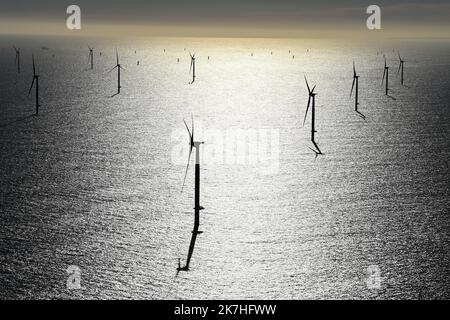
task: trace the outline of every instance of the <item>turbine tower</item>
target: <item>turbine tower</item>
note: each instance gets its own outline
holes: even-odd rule
[[[93,65],[94,61],[93,62],[94,56],[94,52],[93,54],[94,48],[92,48],[89,46],[88,45],[89,51],[89,58],[91,70],[93,69]]]
[[[404,85],[404,64],[405,62],[400,55],[400,53],[398,54],[399,60],[399,68],[397,74],[401,71],[401,85]]]
[[[195,53],[192,55],[190,52],[191,59],[190,72],[192,72],[193,78],[192,77],[192,82],[189,84],[193,84],[195,81],[196,76],[195,71],[195,63],[196,59],[195,57]]]
[[[383,76],[382,83],[383,85],[385,78],[386,80],[385,94],[388,95],[389,91],[389,67],[387,65],[386,59],[385,57],[384,71]]]

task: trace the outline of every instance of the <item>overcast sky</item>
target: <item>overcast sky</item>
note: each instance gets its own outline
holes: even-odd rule
[[[4,23],[0,27],[5,28],[7,20],[11,28],[20,28],[26,22],[52,22],[65,20],[67,5],[76,4],[81,7],[84,26],[103,24],[116,25],[137,25],[165,27],[189,28],[221,30],[226,34],[226,30],[241,30],[242,34],[247,30],[259,30],[262,34],[267,27],[284,32],[288,30],[314,31],[359,28],[364,30],[366,17],[365,9],[372,4],[378,4],[382,9],[383,28],[399,26],[416,30],[420,28],[439,29],[441,33],[450,30],[450,0],[415,1],[397,0],[387,1],[345,0],[341,1],[323,0],[222,0],[167,0],[163,1],[145,0],[79,0],[71,1],[41,0],[37,1],[23,0],[0,0],[0,18]],[[14,29],[8,32],[14,34]]]

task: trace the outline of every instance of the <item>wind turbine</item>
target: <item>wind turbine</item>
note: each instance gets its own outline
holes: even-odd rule
[[[195,71],[195,53],[192,55],[190,52],[191,59],[190,72],[192,72],[193,78],[192,82],[189,84],[193,84],[195,81],[195,76],[196,78]]]
[[[405,62],[400,55],[400,53],[398,54],[399,60],[399,68],[397,74],[401,71],[401,85],[405,84],[404,83],[404,64]]]
[[[359,101],[358,103],[359,93],[359,77],[356,72],[355,63],[354,61],[353,63],[353,81],[350,96],[351,98],[353,91],[354,88],[355,90],[355,110],[358,114],[358,115],[364,119],[365,119],[365,116],[361,113],[358,110]],[[356,84],[356,89],[355,87]]]
[[[89,46],[88,45],[89,53],[89,58],[90,62],[91,70],[93,69],[93,65],[94,61],[93,62],[94,56],[94,52],[93,54],[94,48],[92,48]]]
[[[200,146],[205,142],[199,142],[195,141],[194,136],[194,121],[192,115],[192,132],[189,128],[185,120],[184,123],[189,135],[189,145],[190,147],[187,165],[183,183],[183,189],[185,184],[185,183],[193,150],[195,147],[195,205],[194,210],[195,214],[194,219],[194,227],[191,240],[185,267],[178,266],[177,271],[188,271],[194,248],[197,236],[203,232],[199,231],[200,219],[200,211],[205,209],[200,205]]]
[[[305,124],[308,113],[310,107],[311,105],[311,115],[312,119],[311,128],[311,140],[314,146],[315,146],[315,150],[309,147],[316,155],[316,158],[318,155],[322,155],[322,153],[320,149],[315,141],[315,133],[317,132],[315,129],[315,96],[317,95],[314,91],[316,86],[313,87],[311,91],[307,80],[305,75],[305,81],[308,89],[309,97],[306,111],[303,125]]]
[[[119,61],[119,57],[117,49],[116,50],[116,66],[112,69],[109,71],[111,72],[115,69],[117,68],[118,72],[118,90],[116,94],[116,95],[120,94],[121,85],[120,78],[121,80],[120,73],[121,69],[125,70],[121,65]]]
[[[385,57],[384,72],[383,74],[382,85],[384,81],[386,78],[386,85],[385,94],[388,95],[389,89],[389,67],[387,65],[386,59]]]
[[[17,68],[19,75],[20,73],[20,48],[18,48],[14,47],[15,53],[15,65],[16,63],[18,70]]]
[[[34,53],[32,56],[33,74],[33,78],[31,86],[29,92],[29,96],[31,93],[31,91],[35,83],[36,93],[35,92],[36,99],[36,115],[38,115],[39,111],[39,75],[37,75],[36,70],[35,62],[34,57]]]

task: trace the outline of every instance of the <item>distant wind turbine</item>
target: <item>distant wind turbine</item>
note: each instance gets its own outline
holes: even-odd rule
[[[117,68],[118,74],[118,90],[116,94],[114,95],[116,95],[120,94],[121,84],[121,71],[122,69],[125,70],[121,65],[119,61],[119,57],[117,49],[116,50],[116,66],[109,71],[111,72]]]
[[[200,146],[205,142],[199,142],[195,141],[194,136],[194,120],[192,115],[192,132],[189,128],[185,120],[184,122],[185,126],[188,132],[189,138],[189,145],[190,147],[187,165],[183,183],[183,189],[185,184],[185,183],[193,150],[195,148],[196,153],[195,162],[195,205],[194,209],[195,213],[194,220],[194,227],[191,240],[186,263],[185,267],[180,267],[180,262],[176,271],[189,271],[189,267],[192,256],[194,249],[197,235],[203,233],[199,231],[200,219],[200,211],[205,209],[200,205]]]
[[[356,72],[355,64],[353,61],[353,81],[350,96],[351,98],[354,88],[355,90],[355,110],[359,116],[365,119],[365,116],[361,113],[358,110],[359,100],[358,102],[359,94],[359,77]],[[356,84],[356,88],[355,86]]]
[[[385,78],[386,80],[385,94],[388,95],[389,91],[389,66],[387,66],[386,58],[385,57],[384,71],[383,76],[382,83],[383,85]]]
[[[404,61],[400,55],[400,53],[398,54],[399,60],[399,68],[397,74],[401,71],[401,85],[404,85],[404,63],[407,61]]]
[[[189,84],[193,84],[195,81],[196,76],[195,71],[196,71],[195,68],[195,63],[196,59],[195,57],[195,53],[193,54],[190,53],[191,58],[190,71],[191,73],[192,71],[193,78],[191,83]]]
[[[94,48],[92,48],[89,46],[88,45],[89,53],[89,60],[90,62],[91,70],[93,69],[94,57]]]
[[[15,63],[17,66],[17,70],[20,75],[20,48],[18,48],[14,47],[15,53]]]
[[[317,132],[315,129],[315,96],[317,95],[314,91],[316,86],[313,87],[311,91],[307,80],[305,75],[305,81],[308,89],[309,97],[306,111],[303,126],[306,122],[306,120],[310,106],[311,106],[311,115],[312,119],[311,128],[311,140],[315,148],[316,149],[308,148],[311,149],[316,154],[316,158],[318,155],[322,155],[322,153],[315,140],[315,133]]]
[[[31,91],[35,83],[36,94],[35,92],[36,100],[36,115],[38,115],[39,111],[39,75],[37,75],[36,70],[34,55],[32,55],[33,74],[33,77],[31,86],[29,92],[29,96],[31,93]]]

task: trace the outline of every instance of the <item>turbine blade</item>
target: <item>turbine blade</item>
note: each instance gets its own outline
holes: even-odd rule
[[[193,149],[193,138],[194,126],[192,129],[192,134],[185,120],[183,120],[183,121],[188,132],[190,144],[190,148],[189,153],[188,160],[187,164],[184,178],[182,187],[182,191],[183,191],[187,175],[190,163],[190,161]],[[193,122],[193,115],[192,117],[192,124]]]
[[[308,114],[309,109],[311,100],[311,96],[309,96],[308,103],[304,119],[303,126],[305,125],[307,116]]]
[[[384,81],[386,74],[386,66],[384,69],[382,81],[382,85],[384,82]]]
[[[117,49],[116,50],[116,57],[117,65],[119,65],[119,57]]]
[[[115,66],[115,67],[111,69],[108,73],[110,73],[119,66]]]
[[[194,141],[194,121],[193,114],[191,114],[192,130],[192,140],[191,142],[193,145]]]
[[[356,72],[355,63],[353,60],[353,65],[354,77],[356,77]]]
[[[192,71],[193,65],[194,61],[193,63],[194,60],[191,58],[190,70],[189,73],[193,72]]]
[[[192,140],[193,136],[191,133],[191,131],[189,129],[187,124],[185,120],[183,120],[184,123],[189,135],[189,139]]]
[[[188,160],[185,173],[183,181],[182,189],[182,193],[185,185],[185,183],[186,179],[189,168],[192,152],[192,147],[191,145],[189,153]]]
[[[29,94],[28,95],[32,94],[31,93],[31,91],[33,87],[35,80],[34,76],[32,82],[32,83],[29,90]]]
[[[33,69],[33,75],[36,75],[36,71],[35,64],[34,55],[32,55]]]
[[[397,74],[399,74],[400,71],[402,66],[402,61],[401,63],[400,61],[398,70]]]
[[[352,96],[353,91],[356,80],[356,78],[354,77],[351,90],[350,97]]]
[[[308,90],[309,93],[311,93],[311,92],[307,79],[305,75],[305,80]]]

